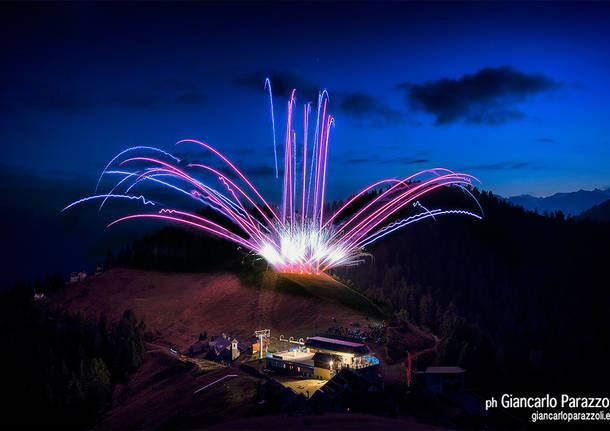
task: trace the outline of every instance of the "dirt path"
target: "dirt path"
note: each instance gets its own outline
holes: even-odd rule
[[[414,352],[410,352],[411,358],[413,362],[413,360],[417,361],[417,359],[420,355],[434,351],[435,353],[435,357],[433,363],[435,366],[439,364],[439,356],[438,347],[440,343],[439,339],[436,335],[432,335],[434,339],[434,345],[428,348],[422,350],[418,350]]]

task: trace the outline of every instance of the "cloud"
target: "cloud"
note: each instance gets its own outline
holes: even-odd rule
[[[415,158],[415,159],[407,157],[397,157],[389,159],[384,159],[379,161],[380,164],[415,164],[426,163],[430,161],[429,159]]]
[[[496,125],[523,118],[527,115],[513,106],[534,94],[552,91],[561,87],[564,83],[555,80],[541,73],[523,73],[509,66],[483,68],[474,74],[467,74],[458,79],[444,78],[434,81],[427,81],[421,84],[401,83],[398,88],[404,90],[407,102],[412,108],[421,110],[436,116],[435,124],[439,125],[452,123],[462,120],[467,123]]]
[[[378,126],[397,124],[405,121],[404,113],[391,107],[375,96],[362,92],[344,92],[332,91],[330,95],[331,102],[338,111],[346,116],[371,123]],[[323,87],[313,83],[292,71],[268,72],[254,72],[242,75],[233,80],[233,84],[263,91],[265,79],[269,77],[271,82],[273,95],[285,98],[289,97],[293,89],[297,89],[297,95],[307,101],[317,102],[318,93]]]
[[[357,158],[347,159],[345,163],[352,164],[377,163],[378,164],[413,164],[426,163],[431,160],[420,158],[397,157],[386,159],[382,159],[378,157],[371,157],[369,158]]]
[[[192,143],[189,143],[174,147],[175,149],[169,151],[172,155],[180,159],[185,163],[210,162],[221,162],[220,158],[216,155],[200,146]],[[241,158],[249,158],[253,155],[257,154],[258,149],[250,147],[234,147],[221,150],[221,151],[239,165],[239,163]],[[268,148],[264,147],[264,150],[268,150],[271,155],[272,153],[272,147]]]
[[[380,145],[379,149],[380,148],[386,150],[398,150],[403,148],[402,146],[394,144],[389,144],[391,145]]]
[[[368,94],[359,92],[340,94],[340,103],[339,107],[344,114],[350,116],[360,119],[372,119],[373,121],[380,120],[384,123],[391,124],[396,124],[404,121],[404,114],[382,102],[377,98]]]
[[[488,164],[477,165],[465,167],[460,169],[462,171],[489,170],[507,170],[530,169],[536,170],[544,168],[543,166],[535,163],[522,161],[521,162],[513,161],[504,161]]]
[[[174,78],[169,78],[152,83],[150,87],[152,91],[175,93],[179,94],[174,98],[174,103],[178,104],[194,106],[202,106],[208,103],[208,99],[207,95],[200,91],[198,85],[193,82]]]
[[[111,94],[105,96],[97,100],[93,97],[90,101],[92,106],[98,105],[115,106],[139,109],[146,109],[153,110],[160,109],[167,106],[172,102],[171,98],[166,95],[144,92],[132,92],[134,93]]]

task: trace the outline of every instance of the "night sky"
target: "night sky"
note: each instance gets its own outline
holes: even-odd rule
[[[286,94],[296,86],[298,111],[324,87],[330,94],[329,112],[337,119],[331,134],[328,183],[330,199],[340,199],[381,177],[404,176],[424,168],[441,167],[465,171],[480,178],[484,187],[504,196],[526,193],[540,195],[610,186],[609,80],[610,60],[610,3],[431,3],[321,3],[175,4],[153,3],[99,4],[79,3],[0,5],[1,49],[0,137],[3,151],[2,164],[4,239],[15,250],[3,276],[34,274],[21,257],[35,247],[44,261],[52,253],[48,242],[60,243],[82,232],[57,215],[66,202],[93,191],[97,175],[114,154],[131,145],[151,145],[175,151],[174,142],[184,138],[201,139],[222,150],[251,175],[255,183],[278,201],[277,185],[272,180],[273,154],[268,99],[262,83],[270,75],[275,91],[277,125],[285,124]],[[66,256],[95,255],[93,240],[84,240]],[[65,257],[58,270],[77,264]],[[195,147],[181,149],[196,158]]]

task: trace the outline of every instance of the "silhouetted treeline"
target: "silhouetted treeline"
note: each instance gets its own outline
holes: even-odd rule
[[[48,309],[45,305],[33,300],[34,289],[31,283],[19,282],[0,295],[0,341],[2,349],[1,379],[4,387],[2,423],[5,429],[84,429],[92,426],[99,414],[107,408],[115,383],[124,380],[141,365],[145,356],[143,323],[137,321],[132,310],[125,311],[121,320],[112,326],[102,313],[98,322],[89,322],[80,314],[70,314]]]
[[[107,264],[164,271],[198,271],[202,272],[239,270],[246,254],[240,253],[239,248],[236,244],[202,233],[193,229],[172,227],[166,227],[161,230],[122,248],[115,258],[111,253],[107,259]]]
[[[63,289],[65,284],[64,278],[61,273],[56,273],[52,275],[47,274],[44,278],[35,280],[32,286],[35,293],[43,293],[47,295],[57,292]]]
[[[334,271],[343,278],[353,280],[360,288],[381,301],[390,301],[401,317],[427,328],[441,338],[440,350],[441,362],[448,365],[458,364],[466,368],[469,384],[492,391],[513,389],[521,391],[560,390],[605,391],[608,379],[605,368],[609,358],[610,329],[607,323],[607,312],[610,295],[607,271],[610,224],[575,221],[559,212],[541,215],[514,206],[488,192],[472,190],[486,212],[482,221],[461,216],[441,216],[411,225],[384,238],[369,248],[374,258],[361,266]],[[450,208],[460,197],[454,188],[437,192],[425,202],[428,208]]]
[[[587,210],[581,213],[577,218],[580,220],[588,220],[602,222],[610,222],[610,200],[608,200]]]

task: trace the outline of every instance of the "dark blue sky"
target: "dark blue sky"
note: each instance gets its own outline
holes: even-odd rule
[[[485,187],[504,195],[531,193],[538,195],[610,185],[610,140],[607,122],[610,117],[608,74],[610,58],[609,4],[492,3],[372,4],[228,4],[63,4],[14,7],[3,5],[1,137],[5,151],[2,163],[38,173],[57,171],[94,176],[108,159],[121,148],[140,142],[169,148],[180,138],[202,138],[239,159],[241,151],[256,149],[256,155],[244,157],[249,165],[268,166],[272,163],[266,94],[256,76],[280,74],[285,86],[328,88],[337,125],[331,137],[331,195],[338,197],[380,176],[407,174],[416,169],[438,166],[467,170],[481,178]],[[427,85],[423,93],[461,91],[454,114],[446,121],[438,121],[450,100],[425,103],[413,97],[410,87]],[[475,75],[485,67],[497,72],[504,65],[511,70],[489,85]],[[534,73],[550,84],[526,88],[510,82],[535,78]],[[442,79],[457,80],[454,86],[435,88]],[[313,97],[302,91],[296,96],[301,104]],[[286,106],[277,100],[278,117],[282,117]],[[353,100],[355,109],[340,105]],[[461,78],[471,75],[471,86]]]
[[[610,3],[484,3],[340,3],[165,4],[117,3],[0,4],[1,52],[0,138],[3,150],[3,183],[11,199],[3,209],[26,214],[34,208],[54,215],[64,202],[92,189],[101,168],[119,150],[137,144],[173,149],[173,143],[184,138],[202,139],[224,151],[254,176],[254,181],[269,192],[277,190],[266,172],[274,165],[268,105],[262,77],[270,75],[277,90],[276,121],[283,125],[286,105],[281,93],[297,86],[298,113],[319,87],[330,92],[330,111],[337,119],[331,135],[328,182],[330,199],[339,199],[381,177],[404,176],[425,168],[442,167],[469,172],[482,179],[483,187],[505,196],[527,193],[537,195],[610,186],[610,89],[608,78],[610,67]]]

